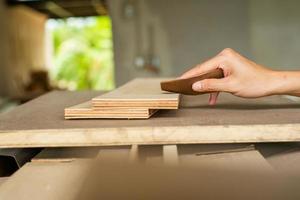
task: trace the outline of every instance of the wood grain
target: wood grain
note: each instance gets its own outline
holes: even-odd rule
[[[160,86],[160,82],[165,79],[153,78],[139,78],[133,80],[118,88],[110,92],[92,99],[92,103],[94,107],[139,107],[151,109],[177,109],[179,104],[179,95],[172,93],[168,93],[161,91]]]
[[[65,114],[64,112],[65,119],[106,119],[113,118],[122,119],[120,118],[129,119],[147,119],[153,115],[154,113],[158,111],[159,110],[153,109],[142,108],[118,107],[111,107],[93,108],[90,100],[86,102],[82,103],[65,109]]]

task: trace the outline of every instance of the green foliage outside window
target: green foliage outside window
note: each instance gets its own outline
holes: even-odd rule
[[[108,16],[98,16],[100,17],[77,18],[71,18],[63,20],[51,20],[48,24],[50,30],[52,34],[53,46],[53,65],[50,70],[51,78],[58,87],[65,88],[71,90],[98,89],[96,90],[109,90],[114,88],[114,74],[113,61],[112,38],[111,22]]]

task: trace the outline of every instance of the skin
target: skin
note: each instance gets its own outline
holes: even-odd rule
[[[211,92],[209,102],[210,106],[216,104],[219,92],[227,92],[239,97],[248,98],[255,98],[273,95],[287,95],[300,96],[300,71],[275,71],[254,62],[244,57],[232,49],[226,48],[216,56],[196,66],[183,74],[180,78],[188,78],[205,73],[213,69],[220,68],[223,70],[225,78],[219,79],[208,79],[197,82],[193,84],[193,90],[203,92]]]

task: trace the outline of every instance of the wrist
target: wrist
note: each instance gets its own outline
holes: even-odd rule
[[[293,95],[300,94],[300,72],[284,71],[271,71],[270,74],[270,90],[269,95],[281,95],[288,94]]]

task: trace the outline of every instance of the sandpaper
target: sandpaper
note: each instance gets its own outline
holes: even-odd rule
[[[201,92],[195,91],[192,89],[192,85],[196,82],[206,79],[210,79],[215,78],[215,79],[222,78],[224,77],[223,70],[221,69],[215,69],[203,74],[194,77],[183,79],[178,79],[166,81],[161,82],[161,88],[162,90],[171,92],[184,94],[187,95],[196,95],[208,93],[209,92]]]

